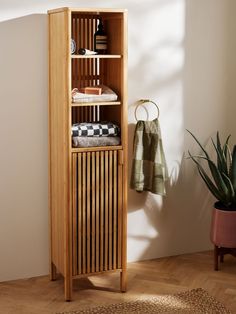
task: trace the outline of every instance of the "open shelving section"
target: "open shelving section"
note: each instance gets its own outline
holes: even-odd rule
[[[127,217],[127,11],[122,9],[94,9],[60,8],[48,11],[49,27],[49,197],[51,244],[51,279],[55,280],[59,272],[64,278],[65,300],[71,300],[73,279],[105,272],[120,271],[120,291],[126,291],[126,239]],[[83,123],[98,123],[102,121],[109,121],[119,126],[120,130],[120,145],[110,146],[74,147],[72,139],[72,125]],[[116,101],[84,102],[73,102],[71,92],[75,88],[80,89],[89,86],[108,86],[118,97]],[[81,55],[77,54],[79,48],[94,50],[94,34],[97,29],[99,19],[102,19],[108,39],[108,48],[106,54],[89,55]],[[72,38],[76,44],[76,52],[72,55],[70,49]]]

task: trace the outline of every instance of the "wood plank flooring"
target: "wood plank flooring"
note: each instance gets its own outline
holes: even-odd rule
[[[203,252],[178,256],[133,263],[128,264],[128,293],[119,293],[119,273],[114,273],[107,275],[101,275],[75,280],[73,297],[74,301],[70,302],[64,302],[63,281],[60,277],[57,281],[50,282],[48,276],[39,277],[22,280],[0,283],[0,314],[49,314],[63,311],[76,310],[93,305],[99,305],[117,302],[121,302],[125,300],[137,299],[141,295],[147,295],[154,296],[158,294],[167,294],[174,293],[200,287],[206,290],[229,308],[234,313],[236,313],[236,258],[226,255],[224,264],[220,264],[220,270],[217,272],[213,270],[213,252]]]

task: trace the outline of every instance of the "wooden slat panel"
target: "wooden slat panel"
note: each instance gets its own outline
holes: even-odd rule
[[[108,268],[108,236],[109,238],[108,231],[108,227],[109,203],[109,186],[108,161],[108,151],[105,151],[105,214],[104,212],[105,216],[104,222],[105,226],[104,227],[105,231],[104,250],[104,269],[107,270]]]
[[[103,271],[104,269],[104,213],[105,215],[104,206],[104,188],[105,184],[104,177],[104,166],[105,160],[104,155],[104,151],[101,151],[100,154],[100,271]]]
[[[86,48],[84,47],[85,43],[84,41],[85,33],[84,24],[84,20],[81,16],[81,36],[80,34],[81,40],[81,47],[79,48]],[[84,87],[85,85],[85,81],[84,79],[86,71],[85,70],[85,60],[80,60],[82,61],[81,64],[81,71],[82,75],[80,85],[80,87]]]
[[[86,47],[85,48],[89,49],[89,44],[90,40],[89,35],[90,35],[89,30],[89,15],[86,15],[85,17],[86,21],[85,19],[86,23]]]
[[[78,65],[78,61],[80,60],[76,59],[74,60],[74,65],[75,77],[75,81],[73,87],[77,88],[78,86],[78,71],[79,73]],[[74,30],[75,34],[75,38],[74,38],[76,42],[76,52],[74,53],[77,53],[78,47],[78,25],[77,23],[78,21],[76,17],[75,22],[75,28]]]
[[[95,65],[95,85],[99,85],[100,84],[99,81],[99,59],[94,59]]]
[[[96,272],[100,271],[99,270],[99,263],[100,249],[99,240],[100,230],[99,226],[100,222],[100,206],[99,208],[100,202],[99,203],[100,195],[100,157],[99,152],[96,152]]]
[[[77,268],[77,274],[75,270],[75,265],[73,265],[73,276],[99,272],[114,269],[121,268],[122,244],[122,172],[123,154],[120,153],[118,158],[118,151],[97,151],[95,152],[73,153],[73,169],[75,173],[73,173],[73,252],[77,253],[78,259],[73,254],[73,263],[75,263]]]
[[[83,170],[82,183],[82,208],[83,206],[82,215],[82,224],[83,222],[82,232],[83,236],[82,237],[82,252],[83,250],[82,259],[82,272],[85,273],[86,273],[86,153],[83,153],[82,172]]]
[[[123,176],[122,175],[123,165],[123,161],[120,161],[121,155],[122,154],[119,154],[118,167],[118,213],[117,218],[118,236],[117,242],[118,264],[118,268],[121,268],[122,250],[122,208],[123,204],[122,193]]]
[[[112,263],[113,239],[113,191],[112,187],[113,183],[113,151],[109,151],[109,192],[109,225],[108,229],[109,237],[109,270],[112,269]]]
[[[88,15],[86,16],[87,26],[86,24],[87,30],[87,41],[86,45],[87,49],[90,49],[90,37],[91,33],[90,24],[90,17],[92,16]],[[87,86],[91,86],[92,85],[91,82],[92,78],[91,71],[91,59],[87,59],[87,75],[88,77]],[[89,121],[92,121],[91,107],[90,109],[89,107]]]
[[[82,22],[83,28],[81,36],[82,38],[82,48],[86,48],[86,32],[85,19],[85,15],[82,15],[82,20],[81,18]]]
[[[106,60],[100,59],[98,59],[99,65],[99,84],[105,84],[105,75],[104,68]]]
[[[117,151],[114,151],[113,168],[113,209],[113,269],[116,269],[117,267],[117,187]]]
[[[87,231],[86,229],[87,244],[86,249],[87,247],[87,273],[90,273],[90,258],[91,254],[90,249],[90,234],[91,230],[90,226],[91,220],[91,216],[90,209],[91,211],[90,204],[90,197],[91,188],[90,184],[91,178],[91,163],[90,165],[91,154],[89,151],[87,154],[87,187],[86,191],[87,197],[87,205],[86,209],[87,221]]]
[[[92,190],[91,197],[91,228],[92,226],[91,235],[91,272],[95,272],[95,218],[96,220],[95,211],[95,204],[96,200],[95,187],[95,152],[92,152],[91,155],[92,158],[91,159],[92,164],[91,171],[92,182],[91,183]]]
[[[84,108],[86,112],[86,120],[84,121],[89,121],[89,108],[86,107]],[[86,85],[87,85],[87,84],[86,83]]]
[[[77,154],[73,154],[72,159],[72,214],[73,218],[72,219],[72,266],[73,264],[72,270],[72,274],[75,275],[77,274],[77,249],[78,245],[77,240],[77,170],[76,172],[77,166]]]
[[[76,60],[75,59],[73,63],[73,59],[71,65],[72,63],[72,88],[74,87],[75,83],[76,76],[75,69],[75,64]],[[72,32],[72,39],[76,40],[75,35],[75,21],[76,23],[74,16],[71,20],[72,24],[71,26]]]
[[[80,110],[81,116],[79,122],[83,122],[84,120],[84,108],[81,107]]]
[[[77,176],[78,188],[77,186],[78,194],[78,218],[78,274],[81,274],[82,270],[82,157],[81,159],[82,154],[80,153],[78,153],[78,165]]]
[[[93,50],[93,38],[94,34],[93,29],[93,20],[92,16],[90,16],[89,23],[89,49],[92,50]]]
[[[78,53],[78,49],[81,48],[82,44],[82,39],[81,32],[82,34],[81,24],[81,20],[80,16],[77,15],[76,17],[77,21],[78,35],[78,44],[77,51]]]

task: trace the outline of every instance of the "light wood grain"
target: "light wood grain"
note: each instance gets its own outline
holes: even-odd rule
[[[75,54],[71,55],[71,58],[74,59],[119,59],[123,57],[120,55],[111,55],[113,54],[107,55],[73,55]]]
[[[96,152],[96,229],[95,233],[96,239],[96,265],[95,270],[96,268],[96,272],[99,272],[99,257],[101,253],[100,248],[100,222],[101,218],[100,213],[100,188],[100,153],[98,152]]]
[[[104,232],[105,236],[104,245],[104,270],[108,270],[108,244],[109,239],[108,241],[109,234],[108,236],[109,224],[108,226],[109,220],[108,221],[109,213],[109,175],[108,170],[109,168],[108,151],[105,151],[105,175],[104,173],[105,181],[105,201],[104,220],[104,226],[105,230]]]
[[[73,246],[72,253],[73,260],[72,267],[73,271],[72,274],[73,276],[77,275],[77,256],[78,258],[77,251],[78,244],[77,239],[78,241],[77,232],[77,226],[78,228],[77,217],[78,212],[77,209],[77,154],[73,154],[72,159],[72,207],[72,213],[73,217],[72,221],[72,234],[73,232],[72,245]]]
[[[105,165],[104,151],[101,151],[100,154],[100,271],[103,271],[104,269],[104,220],[105,216],[104,205],[104,189],[105,185],[104,176],[104,163]]]
[[[121,268],[122,262],[121,263],[122,255],[122,241],[123,235],[122,230],[122,226],[123,206],[123,190],[122,186],[123,182],[123,155],[122,151],[118,151],[118,185],[119,189],[118,196],[118,206],[117,223],[117,227],[118,229],[117,234],[118,232],[117,241],[117,260],[118,268]]]
[[[49,97],[49,110],[50,114],[49,135],[49,141],[50,145],[49,152],[50,158],[49,162],[50,166],[50,177],[49,181],[50,189],[51,235],[51,249],[52,247],[51,261],[57,268],[59,272],[63,274],[65,278],[65,299],[71,299],[72,273],[71,265],[72,255],[72,241],[70,240],[70,214],[68,209],[70,209],[70,182],[69,178],[70,164],[69,135],[68,137],[69,119],[68,100],[70,85],[70,81],[68,76],[70,60],[68,52],[69,42],[68,38],[69,34],[69,19],[66,11],[60,13],[49,15],[49,78],[50,82]],[[64,62],[60,61],[66,56]],[[59,150],[62,154],[57,154]]]
[[[83,269],[82,274],[86,273],[86,231],[87,233],[86,228],[86,153],[84,153],[82,154],[83,158],[83,172],[82,183],[83,201],[82,220],[83,218],[83,234],[82,238],[83,242],[83,246],[82,261]]]
[[[95,263],[95,236],[96,216],[95,212],[96,196],[95,176],[95,152],[92,152],[92,160],[91,158],[92,164],[92,170],[91,168],[92,174],[92,181],[91,185],[92,189],[91,198],[92,198],[91,203],[92,203],[91,214],[91,227],[92,225],[91,235],[92,239],[91,240],[91,272],[93,272],[94,273],[96,268],[94,267],[96,266]]]
[[[64,12],[82,13],[80,12],[96,14],[105,13],[123,13],[128,11],[126,9],[122,9],[98,8],[78,8],[68,7],[64,7],[62,8],[58,8],[50,10],[48,10],[48,13],[57,13]]]
[[[64,276],[65,290],[65,300],[72,300],[72,278],[115,269],[122,270],[121,281],[121,290],[126,291],[126,262],[127,168],[127,31],[127,17],[126,10],[100,9],[82,9],[62,8],[49,11],[49,181],[49,197],[51,240],[51,256],[50,261],[51,279],[55,279],[57,271]],[[101,120],[116,121],[121,127],[121,145],[104,147],[73,148],[71,142],[71,127],[72,123]],[[71,87],[81,87],[98,84],[105,84],[112,88],[119,96],[119,101],[96,103],[71,103]],[[93,49],[93,35],[96,30],[99,16],[103,20],[109,39],[109,47],[107,55],[86,56],[70,55],[70,38],[75,39],[78,48]]]
[[[108,225],[109,243],[109,270],[113,269],[112,268],[112,255],[113,249],[117,249],[113,247],[113,205],[113,186],[112,188],[113,182],[113,151],[109,151],[109,172],[108,176],[109,180],[109,205],[108,218],[109,216]]]
[[[128,188],[127,184],[128,178],[127,179],[128,169],[128,149],[127,151],[128,143],[128,131],[127,126],[128,124],[127,111],[125,108],[128,102],[127,95],[127,71],[128,63],[127,65],[128,49],[127,44],[128,40],[127,36],[128,20],[127,12],[124,12],[123,17],[122,29],[121,36],[121,48],[123,52],[123,57],[121,61],[122,62],[121,71],[121,98],[123,103],[121,124],[122,126],[122,131],[123,159],[123,165],[122,169],[123,175],[122,179],[123,185],[122,184],[123,189],[122,194],[122,228],[122,258],[121,287],[121,291],[125,292],[127,289],[127,194]]]
[[[86,231],[87,245],[86,243],[87,254],[86,259],[87,257],[87,268],[86,272],[89,273],[90,273],[90,255],[91,257],[90,245],[91,241],[90,243],[91,230],[90,228],[91,224],[91,220],[90,205],[91,205],[90,198],[91,185],[90,184],[91,174],[91,170],[90,157],[91,153],[89,151],[86,155],[87,169],[87,174],[86,172],[87,180],[87,185],[86,189],[87,199],[86,213],[87,221]]]
[[[112,221],[113,225],[113,269],[115,269],[118,267],[117,262],[117,249],[118,251],[117,243],[117,239],[118,235],[117,230],[117,193],[118,195],[117,176],[118,165],[117,158],[117,151],[114,151],[113,168],[113,223]]]
[[[97,106],[114,106],[121,105],[121,102],[119,101],[112,101],[110,102],[96,102],[88,103],[90,102],[86,103],[80,103],[72,102],[71,105],[73,107],[83,107],[94,106],[92,107]]]
[[[122,150],[123,147],[119,145],[120,146],[106,146],[94,147],[78,148],[72,148],[71,151],[74,152],[84,152],[101,151],[118,150]]]
[[[83,213],[82,204],[82,177],[81,179],[82,173],[82,155],[80,152],[78,155],[78,168],[76,172],[77,172],[77,180],[78,184],[77,188],[78,200],[77,208],[78,214],[77,212],[78,218],[78,250],[77,254],[78,258],[78,274],[81,274],[82,270],[82,232],[83,228],[82,221],[82,211]]]

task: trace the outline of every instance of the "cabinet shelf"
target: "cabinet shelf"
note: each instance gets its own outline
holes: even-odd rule
[[[108,102],[86,102],[82,103],[76,102],[72,102],[71,105],[73,107],[79,107],[96,106],[116,106],[121,105],[121,102],[119,101],[110,101]]]
[[[95,59],[93,58],[98,59],[118,59],[122,58],[122,55],[116,54],[118,55],[112,55],[106,54],[108,55],[71,55],[71,58],[74,59]]]
[[[72,148],[71,151],[73,153],[83,152],[102,151],[120,150],[122,150],[122,145],[117,145],[119,146],[107,146],[91,147],[86,147]]]

